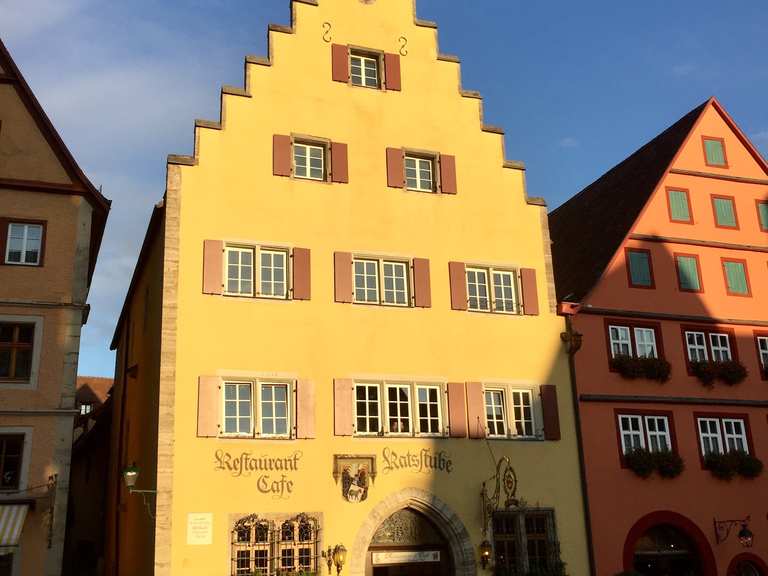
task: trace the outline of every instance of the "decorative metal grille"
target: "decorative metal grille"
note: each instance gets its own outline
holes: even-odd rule
[[[255,513],[236,521],[231,533],[231,544],[232,548],[231,561],[231,576],[278,576],[298,574],[319,574],[320,561],[319,540],[319,523],[317,519],[304,514],[286,520],[278,524],[274,521],[261,518]]]

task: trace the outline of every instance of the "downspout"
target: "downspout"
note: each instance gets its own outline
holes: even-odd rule
[[[565,317],[566,331],[561,334],[561,338],[566,344],[571,382],[571,389],[574,412],[579,459],[579,465],[582,499],[588,550],[588,559],[591,576],[596,576],[592,528],[584,452],[581,424],[580,408],[578,395],[575,362],[575,355],[582,345],[582,335],[573,329],[573,317],[578,311],[579,305],[564,302],[560,304],[558,312]]]
[[[122,360],[122,386],[120,404],[119,431],[116,463],[117,467],[116,484],[115,488],[116,492],[115,509],[115,539],[114,566],[113,575],[119,576],[120,540],[120,499],[122,487],[122,463],[124,459],[124,430],[127,393],[130,341],[130,331],[128,327],[130,326],[131,315],[129,310],[124,321],[123,329],[124,333],[124,348]]]

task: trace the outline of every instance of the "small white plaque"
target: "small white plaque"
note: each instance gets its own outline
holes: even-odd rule
[[[372,564],[376,565],[414,563],[440,562],[440,551],[396,551],[394,552],[373,552],[372,557]]]
[[[187,545],[212,545],[212,539],[213,513],[189,513],[187,521]]]

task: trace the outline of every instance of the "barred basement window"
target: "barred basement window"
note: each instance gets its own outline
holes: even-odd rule
[[[319,523],[316,518],[303,514],[279,523],[260,518],[255,513],[237,521],[232,531],[231,576],[250,576],[254,574],[261,576],[276,576],[280,574],[301,572],[318,573],[320,568],[319,535]]]
[[[559,545],[556,537],[554,511],[546,509],[530,509],[522,511],[502,511],[494,513],[492,519],[493,542],[495,561],[495,574],[499,576],[516,576],[526,574],[558,574],[561,567]]]

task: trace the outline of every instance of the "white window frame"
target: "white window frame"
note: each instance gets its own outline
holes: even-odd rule
[[[609,340],[611,351],[611,357],[614,358],[625,355],[621,350],[622,346],[626,345],[628,349],[627,356],[633,356],[633,349],[631,337],[631,330],[629,326],[619,325],[609,325]],[[618,354],[614,348],[614,345],[618,345],[620,350]],[[614,329],[617,333],[617,337],[614,339]],[[626,338],[623,338],[623,336],[625,332]]]
[[[378,89],[382,86],[382,73],[381,57],[376,55],[352,50],[349,57],[349,72],[351,85],[365,88]],[[366,62],[373,62],[375,66],[375,70],[374,85],[369,85],[368,81],[371,77],[366,73],[370,71],[365,66]],[[353,67],[355,58],[359,61],[361,83],[356,83],[354,80]]]
[[[646,441],[643,418],[641,415],[633,414],[620,414],[618,416],[619,433],[621,441],[622,453],[625,455],[639,447],[632,445],[628,445],[628,438],[636,438],[640,440],[640,444],[639,448],[646,449]],[[624,428],[625,421],[628,423],[634,423],[638,429]]]
[[[746,421],[742,418],[722,418],[721,421],[723,441],[723,448],[726,452],[730,452],[734,450],[729,445],[729,441],[740,442],[743,446],[743,452],[749,454],[750,452],[748,438],[746,430]],[[742,428],[740,433],[735,430],[736,424]],[[731,432],[728,431],[728,425],[731,425]]]
[[[404,307],[410,306],[410,286],[409,263],[407,262],[389,259],[380,260],[380,271],[379,276],[381,284],[380,297],[379,295],[381,305]],[[395,298],[400,291],[395,288],[389,291],[386,287],[386,278],[387,280],[386,269],[387,265],[392,266],[393,272],[398,269],[402,270],[403,274],[404,290],[404,302],[400,303],[393,301],[387,301],[387,293],[390,291]],[[393,279],[393,286],[398,277],[394,275],[390,277]]]
[[[34,328],[32,360],[30,375],[29,380],[14,380],[0,381],[0,390],[32,390],[37,389],[39,377],[40,364],[43,345],[43,332],[44,318],[40,316],[8,315],[0,315],[0,322],[5,323],[23,323],[34,324]]]
[[[509,434],[508,411],[506,404],[507,402],[507,389],[503,387],[488,386],[483,389],[483,405],[485,413],[487,436],[490,438],[507,438]],[[500,420],[495,417],[495,409],[493,421],[497,429],[499,421],[505,430],[502,434],[496,433],[491,433],[491,423],[488,418],[488,400],[486,396],[489,392],[492,396],[496,393],[500,394],[500,400],[498,404],[492,401],[490,405],[493,408],[501,407],[502,412]]]
[[[381,304],[380,276],[379,262],[376,258],[353,257],[352,265],[353,283],[353,302],[363,304]],[[364,280],[364,286],[362,289],[365,293],[365,299],[358,299],[357,291],[358,291],[356,280],[359,275],[357,269],[357,263],[363,264],[364,270],[362,276]],[[371,277],[368,270],[368,264],[374,264],[374,282],[371,288],[368,282]],[[375,288],[375,299],[372,300],[368,299],[368,292]]]
[[[442,408],[443,391],[441,386],[436,384],[417,383],[413,386],[415,391],[414,404],[416,409],[413,415],[414,431],[417,436],[428,437],[439,437],[444,435],[444,430]],[[435,390],[437,394],[436,404],[437,414],[437,432],[425,432],[421,431],[421,417],[419,409],[422,403],[419,399],[418,395],[420,390],[427,390],[427,402],[426,402],[428,413],[427,419],[428,424],[435,419],[431,414],[430,408],[433,404],[429,399],[429,390]]]
[[[520,308],[517,281],[517,271],[500,269],[490,269],[491,285],[490,296],[492,304],[491,309],[494,313],[507,314],[520,314]],[[509,278],[512,295],[511,299],[507,299],[504,295],[504,291],[505,285],[497,283],[497,275],[502,279]],[[511,300],[512,310],[498,309],[498,302],[506,303]],[[498,299],[497,292],[497,288],[501,289],[502,297]]]
[[[720,422],[720,418],[701,417],[697,417],[697,428],[700,444],[701,454],[706,458],[708,454],[705,448],[705,441],[707,439],[716,441],[717,450],[714,451],[713,454],[723,454],[725,453]],[[703,422],[707,423],[708,431],[703,433],[701,426]],[[711,427],[714,422],[716,432],[712,432]]]
[[[709,352],[707,342],[708,341],[706,333],[699,331],[685,331],[685,335],[686,349],[689,362],[709,361]],[[699,353],[703,353],[703,360],[699,358],[694,359],[691,353],[693,349]],[[693,345],[690,341],[689,336],[693,336],[694,340]]]
[[[354,427],[353,425],[354,434],[358,436],[379,436],[385,428],[384,415],[382,412],[382,388],[381,383],[377,382],[363,381],[355,381],[353,391],[353,419]],[[372,388],[376,390],[377,419],[379,424],[378,429],[374,431],[360,431],[357,425],[358,418],[364,418],[366,422],[366,426],[370,428],[371,420],[372,417],[368,411],[368,406],[374,403],[367,392],[365,400],[366,408],[366,412],[363,416],[359,414],[357,408],[358,399],[357,398],[357,387],[363,387],[367,390]]]
[[[43,237],[45,233],[45,228],[43,224],[23,222],[18,222],[8,221],[6,232],[6,252],[4,256],[5,264],[11,265],[32,266],[39,266],[42,259],[43,241]],[[9,259],[11,248],[11,229],[14,225],[23,227],[23,232],[21,253],[19,262],[11,261]],[[29,231],[31,227],[40,228],[40,234],[37,258],[35,262],[26,262],[26,256],[28,251],[28,245],[30,241],[29,236]]]
[[[255,291],[255,281],[256,259],[257,251],[255,247],[249,246],[242,246],[241,245],[225,245],[224,252],[224,294],[228,296],[243,297],[254,297]],[[250,281],[251,287],[250,292],[245,292],[240,290],[243,281],[242,272],[243,265],[241,255],[244,253],[251,253],[251,276]],[[229,291],[229,284],[230,279],[229,272],[229,253],[238,253],[238,274],[237,278],[238,286],[238,291]]]
[[[466,267],[465,276],[465,282],[467,293],[467,307],[468,311],[483,312],[488,312],[492,310],[492,305],[490,288],[489,275],[490,270],[486,268],[474,267]],[[479,294],[479,288],[485,285],[487,307],[480,307],[481,296]],[[477,307],[472,307],[472,297],[470,293],[470,285],[476,286],[477,295],[473,297],[477,300]],[[478,281],[479,274],[482,274],[485,280],[484,284]],[[475,274],[475,282],[470,282],[470,273]]]
[[[658,445],[660,439],[663,439],[666,445],[666,451],[672,451],[672,443],[669,418],[663,415],[645,415],[643,424],[645,428],[646,444],[648,450],[652,452],[660,452],[664,450],[653,448],[653,439],[656,439]],[[658,426],[659,422],[664,422],[664,430],[660,431]],[[650,422],[655,423],[656,430],[651,431]]]
[[[436,157],[409,153],[406,152],[404,159],[404,168],[405,170],[404,177],[407,190],[422,192],[435,192],[437,188],[436,175]],[[415,170],[415,185],[409,185],[408,170]],[[428,167],[430,176],[428,181],[422,178],[422,170],[427,169],[424,167]],[[409,162],[414,165],[409,167]]]
[[[411,384],[407,383],[389,382],[385,382],[384,387],[385,396],[382,401],[385,407],[386,419],[384,428],[386,433],[390,436],[412,436],[416,433],[413,425],[412,410],[413,396],[412,392],[413,388]],[[395,401],[398,407],[398,412],[400,407],[403,403],[399,398],[399,390],[406,390],[408,398],[405,404],[407,411],[405,418],[399,412],[397,416],[398,421],[407,420],[409,431],[393,431],[390,427],[390,417],[391,419],[389,393],[393,389],[398,391],[398,397]]]
[[[291,275],[290,260],[290,254],[288,250],[278,248],[264,247],[259,247],[257,251],[258,265],[258,296],[263,298],[278,299],[282,300],[287,299],[290,291],[289,280]],[[283,292],[280,294],[264,294],[264,281],[262,276],[264,267],[262,260],[263,255],[269,255],[271,266],[269,267],[272,279],[267,283],[271,283],[274,289],[274,272],[276,268],[274,265],[274,256],[279,255],[283,256],[284,265],[283,268]]]
[[[353,256],[352,267],[353,302],[359,304],[370,304],[406,308],[412,306],[411,265],[411,261],[394,258],[369,257],[364,255]],[[404,275],[405,303],[386,301],[388,291],[385,287],[386,282],[385,269],[386,265],[392,265],[393,269],[401,269]],[[361,275],[357,273],[356,267],[357,263],[374,264],[375,268],[375,281],[371,288],[367,282],[371,277],[366,268],[362,275],[365,280],[365,287],[361,289],[365,291],[365,299],[358,299],[357,277]],[[376,300],[368,300],[368,290],[376,289]],[[395,294],[400,291],[394,289],[388,292]],[[393,282],[397,277],[392,276]]]
[[[764,336],[757,336],[757,342],[758,352],[761,366],[764,371],[768,371],[768,337]]]
[[[718,359],[717,356],[722,354],[725,350],[727,357],[725,360],[729,361],[733,359],[730,343],[730,336],[726,333],[711,332],[708,334],[711,352],[711,357],[713,361],[723,361],[723,359]],[[722,338],[725,338],[725,346],[722,345]],[[716,340],[721,341],[716,344]]]
[[[327,161],[328,157],[326,144],[316,142],[310,142],[298,140],[292,142],[291,158],[293,170],[293,176],[298,179],[304,179],[316,181],[326,181],[328,178]],[[321,165],[320,169],[321,173],[320,177],[312,176],[311,155],[312,150],[320,150],[320,155]],[[302,167],[303,173],[300,173],[300,168],[296,160],[297,155],[296,152],[298,148],[303,148],[306,161],[306,166]]]
[[[256,412],[254,404],[254,394],[257,388],[251,380],[242,380],[228,379],[222,381],[221,390],[221,423],[220,436],[227,437],[253,437],[255,430],[255,418]],[[250,388],[250,412],[249,414],[250,424],[248,432],[239,432],[240,419],[245,418],[239,414],[240,403],[246,401],[241,399],[239,394],[240,386],[247,386]],[[226,395],[227,386],[236,386],[236,396],[234,400],[227,400]],[[226,409],[228,402],[235,402],[236,412],[235,416],[227,416]],[[236,424],[236,432],[226,432],[227,419],[234,419]]]
[[[635,347],[635,356],[639,358],[659,358],[658,348],[656,340],[656,330],[652,328],[640,327],[634,327]],[[652,350],[652,355],[645,354],[643,355],[640,354],[640,341],[639,334],[650,334],[652,340],[643,342],[643,346],[650,347]]]
[[[529,389],[511,388],[508,391],[509,400],[508,398],[509,407],[508,416],[508,432],[511,437],[516,438],[535,438],[537,421],[535,410],[533,391]],[[515,402],[515,394],[519,394],[528,398],[528,407],[530,411],[530,420],[525,420],[524,411],[527,406],[523,403],[519,405]],[[524,430],[526,422],[530,422],[531,434],[519,434],[517,430],[517,424],[521,422]],[[515,412],[519,407],[523,416],[521,420],[517,418]]]
[[[269,438],[288,439],[292,437],[293,426],[294,422],[292,400],[293,386],[291,382],[284,381],[273,379],[258,380],[258,398],[257,402],[258,410],[258,436],[265,438]],[[286,423],[286,433],[281,433],[274,432],[269,434],[264,432],[263,427],[264,412],[262,402],[262,392],[265,387],[284,387],[286,394],[286,413],[285,417]],[[275,414],[274,408],[276,404],[273,391],[273,397],[272,401],[273,407],[273,413],[271,417],[274,426],[279,418]]]

